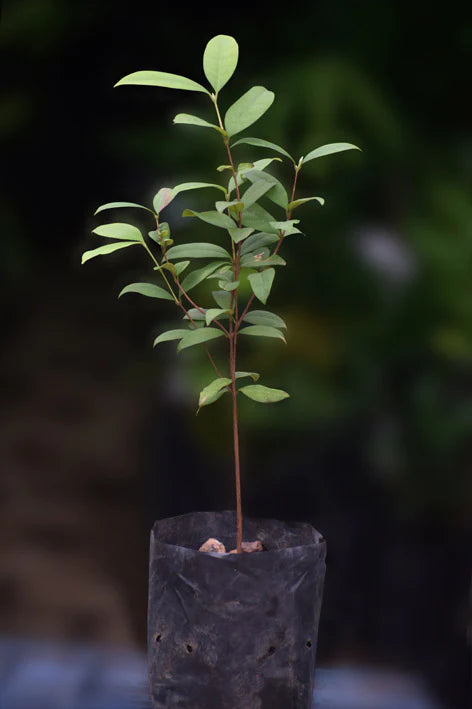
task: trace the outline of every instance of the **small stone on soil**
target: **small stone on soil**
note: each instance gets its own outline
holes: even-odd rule
[[[226,553],[226,549],[224,545],[218,540],[214,538],[210,538],[205,542],[203,543],[199,549],[200,552],[209,552]]]

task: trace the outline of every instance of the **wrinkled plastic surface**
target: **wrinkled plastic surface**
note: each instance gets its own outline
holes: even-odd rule
[[[234,512],[199,512],[156,522],[151,534],[148,622],[148,646],[150,689],[154,709],[177,707],[188,709],[307,709],[311,707],[318,625],[325,571],[326,544],[320,534],[308,524],[289,524],[273,520],[244,519],[244,539],[248,541],[260,539],[266,551],[250,554],[221,555],[197,552],[200,545],[209,537],[217,537],[229,550],[235,547],[236,518]]]

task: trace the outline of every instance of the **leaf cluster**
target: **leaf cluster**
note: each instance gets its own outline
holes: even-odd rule
[[[161,187],[153,198],[152,206],[127,201],[106,203],[97,208],[95,214],[110,210],[138,209],[147,211],[152,228],[145,234],[131,223],[114,222],[96,227],[92,234],[112,241],[85,252],[81,262],[134,246],[140,246],[151,260],[153,276],[150,281],[126,285],[118,295],[138,294],[145,297],[173,301],[179,310],[182,318],[178,327],[161,333],[154,339],[154,346],[171,341],[177,342],[177,351],[199,346],[204,346],[217,376],[201,390],[198,409],[216,401],[227,392],[240,393],[259,403],[279,402],[289,396],[285,391],[258,384],[259,373],[235,371],[236,341],[239,335],[285,341],[286,323],[277,315],[267,310],[253,309],[254,301],[266,306],[274,284],[277,268],[286,266],[286,261],[279,253],[288,237],[301,235],[300,220],[293,217],[294,211],[311,202],[324,206],[324,198],[317,196],[296,196],[300,171],[310,161],[340,152],[360,148],[348,143],[333,143],[312,149],[297,160],[285,148],[263,138],[243,137],[231,143],[231,139],[260,120],[275,100],[274,93],[262,86],[252,86],[227,109],[223,117],[220,111],[219,94],[237,69],[239,51],[236,39],[226,35],[218,35],[209,41],[203,54],[203,71],[211,89],[189,78],[161,71],[137,71],[122,78],[115,86],[140,85],[188,91],[207,95],[215,113],[215,123],[199,116],[181,113],[174,117],[174,123],[212,130],[222,141],[227,162],[216,168],[217,180],[206,182],[196,181]],[[168,222],[162,220],[162,212],[179,196],[200,189],[220,194],[207,211],[196,211],[186,205],[181,214],[203,224],[205,241],[182,243],[174,237]],[[223,377],[209,352],[208,342],[226,339],[229,345],[229,374]],[[243,153],[239,162],[234,158],[233,150],[240,151],[243,146],[259,148],[267,154],[259,160],[249,161]],[[278,163],[285,163],[292,174],[287,185],[268,170]],[[203,303],[200,285],[217,281],[209,302]],[[249,284],[251,295],[242,304],[239,291],[243,280]],[[254,383],[239,385],[239,380],[248,378]],[[194,288],[198,290],[199,298],[193,295]]]

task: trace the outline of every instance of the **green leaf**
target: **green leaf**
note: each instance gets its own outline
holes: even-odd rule
[[[203,281],[218,268],[225,262],[217,261],[219,262],[214,262],[202,268],[193,271],[185,277],[181,284],[183,288],[187,293],[197,285]]]
[[[200,189],[210,187],[217,189],[221,191],[226,195],[226,190],[223,186],[216,184],[212,183],[196,182],[188,182],[186,183],[182,183],[178,185],[173,188],[173,193],[174,197],[178,194],[182,192],[196,189]]]
[[[180,113],[175,116],[173,120],[173,124],[179,124],[194,125],[200,127],[208,127],[216,130],[221,133],[223,132],[219,126],[211,123],[197,116],[192,115],[184,113]]]
[[[135,72],[128,75],[119,80],[115,85],[115,87],[123,85],[143,85],[160,87],[183,90],[196,91],[205,93],[209,93],[207,89],[193,80],[175,74],[158,71],[149,71],[145,70]]]
[[[153,213],[153,211],[147,207],[136,203],[128,202],[113,202],[107,203],[102,205],[97,208],[94,214],[95,215],[102,211],[110,209],[121,208],[133,207],[143,209]]]
[[[244,208],[244,204],[236,199],[229,201],[219,201],[215,202],[215,206],[217,211],[221,213],[226,209],[238,215]],[[234,228],[234,224],[231,228],[232,229]]]
[[[270,326],[258,325],[251,326],[240,329],[239,334],[243,334],[253,336],[274,338],[281,339],[285,342],[286,341],[283,335],[279,330],[275,328]]]
[[[266,304],[271,289],[275,274],[274,268],[268,268],[268,269],[259,273],[255,273],[248,276],[251,287],[256,297],[264,304]]]
[[[157,230],[152,230],[148,232],[148,234],[149,238],[153,240],[156,244],[160,245],[159,239],[159,235]]]
[[[212,395],[207,397],[204,404],[202,404],[206,406],[216,402],[218,400],[228,391],[227,388],[223,388],[218,392]],[[200,410],[200,406],[197,410],[196,414],[198,414]]]
[[[290,212],[299,206],[311,201],[315,200],[319,202],[319,204],[323,206],[325,202],[324,198],[316,196],[311,197],[298,199],[293,201],[288,204],[288,209]]]
[[[294,225],[299,223],[300,220],[287,220],[285,221],[277,221],[271,222],[271,227],[277,230],[283,231],[285,236],[297,233],[303,233],[298,229]]]
[[[206,312],[204,308],[203,310],[202,308],[203,312],[195,308],[192,308],[188,310],[186,315],[184,315],[183,319],[186,320],[190,320],[190,318],[195,321],[204,321]]]
[[[260,174],[268,178],[269,179],[257,179],[250,185],[241,198],[243,202],[245,209],[248,209],[256,202],[274,186],[274,178],[270,179],[272,177],[261,172]]]
[[[206,328],[188,331],[185,336],[180,342],[177,348],[177,352],[189,347],[209,341],[223,336],[225,334],[219,328],[205,327]]]
[[[224,309],[218,308],[210,308],[206,310],[205,317],[205,321],[207,326],[209,326],[212,320],[216,319],[219,315],[226,314],[230,311]]]
[[[163,209],[173,200],[174,196],[172,188],[162,187],[153,198],[153,205],[156,212],[159,213]]]
[[[241,218],[243,226],[252,227],[262,232],[272,233],[277,233],[277,228],[273,227],[274,217],[266,210],[255,202],[249,209],[245,209]]]
[[[232,239],[234,243],[238,243],[244,239],[250,236],[254,230],[253,228],[232,228],[228,230]]]
[[[201,391],[199,397],[199,409],[204,406],[212,404],[220,398],[227,390],[228,385],[231,384],[231,379],[225,378],[219,378],[214,380]]]
[[[209,224],[226,229],[235,227],[235,222],[229,216],[216,211],[196,212],[186,208],[181,216],[188,217],[196,217]]]
[[[173,264],[169,262],[165,262],[158,266],[154,266],[153,269],[158,271],[165,270],[169,271],[173,276],[176,276],[177,274],[176,266]]]
[[[233,167],[229,164],[224,164],[226,165],[220,165],[215,169],[219,172],[222,172],[228,170],[232,171]]]
[[[246,144],[258,147],[264,147],[272,150],[287,157],[295,164],[295,160],[285,149],[278,145],[269,141],[263,139],[248,137],[239,140],[232,144],[232,148],[238,145],[242,144]]]
[[[192,328],[195,329],[201,329],[205,327],[205,323],[202,319],[202,321],[196,321],[192,324]]]
[[[221,246],[210,243],[199,242],[197,243],[191,243],[174,246],[167,251],[167,256],[169,259],[186,258],[230,258],[230,254],[223,248]]]
[[[265,159],[260,159],[252,163],[253,167],[252,169],[254,169],[262,171],[266,169],[271,163],[275,161],[278,162],[282,162],[283,161],[279,158],[263,158]]]
[[[136,293],[148,297],[169,300],[173,301],[174,299],[170,293],[164,289],[152,283],[134,283],[123,288],[118,297],[120,297],[124,294],[129,293]]]
[[[258,310],[254,310],[247,313],[244,318],[244,322],[250,323],[254,325],[261,325],[278,328],[285,328],[287,327],[284,321],[277,315],[268,311]]]
[[[254,266],[253,261],[255,256],[257,255],[259,260],[265,259],[265,258],[269,257],[270,253],[269,249],[266,247],[262,247],[256,250],[252,250],[249,252],[243,255],[241,260],[241,264],[244,268],[246,265],[245,261],[251,260],[251,268],[255,267]]]
[[[83,264],[96,256],[105,255],[113,252],[130,246],[136,245],[140,242],[133,241],[128,242],[124,242],[109,244],[100,247],[93,250],[86,251],[82,255],[81,263]]]
[[[176,329],[167,331],[156,337],[153,343],[153,347],[160,343],[168,341],[179,340],[186,336],[190,331],[187,329]]]
[[[113,223],[109,224],[101,225],[92,230],[94,234],[107,238],[130,241],[141,242],[143,241],[142,235],[139,229],[132,225],[124,223]]]
[[[280,239],[276,234],[272,234],[261,232],[252,235],[242,244],[241,251],[241,255],[244,255],[255,250],[273,243],[275,243]]]
[[[267,249],[262,249],[246,254],[241,260],[241,267],[246,268],[260,268],[268,266],[285,266],[286,262],[283,258],[276,254],[274,255],[270,255]]]
[[[235,374],[235,378],[238,379],[247,377],[251,377],[255,383],[260,378],[260,374],[255,372],[242,372],[236,371]]]
[[[231,379],[227,378],[218,378],[214,380],[201,391],[199,397],[199,409],[203,406],[208,405],[212,403],[217,399],[213,398],[222,390],[226,390],[226,387],[231,384]]]
[[[339,152],[355,149],[356,150],[361,150],[360,148],[352,144],[348,143],[331,143],[319,147],[313,150],[303,157],[303,164],[311,160]]]
[[[234,277],[232,272],[231,265],[226,263],[226,264],[217,269],[211,276],[208,276],[208,280],[213,279],[223,279],[229,282]]]
[[[222,309],[226,310],[230,310],[231,306],[231,293],[224,291],[212,291],[212,295],[215,301]]]
[[[232,76],[237,66],[239,50],[237,42],[233,37],[226,35],[217,35],[209,41],[204,52],[203,61],[204,74],[217,94]]]
[[[266,197],[276,204],[281,207],[286,211],[288,207],[288,196],[286,191],[282,184],[278,180],[277,183],[266,193]]]
[[[286,210],[288,205],[288,196],[285,189],[278,179],[267,173],[256,169],[252,169],[244,172],[244,178],[248,179],[254,183],[253,186],[254,187],[261,182],[266,184],[268,188],[263,194],[279,206]],[[246,196],[247,192],[244,196],[244,203],[247,208],[254,202],[248,200]]]
[[[239,285],[239,281],[235,281],[229,282],[222,280],[218,282],[219,287],[226,291],[230,292],[236,289]]]
[[[285,391],[260,385],[248,385],[238,390],[246,395],[248,398],[261,403],[274,403],[290,397],[290,395]]]
[[[176,270],[176,274],[179,276],[186,269],[190,263],[190,262],[191,261],[188,260],[180,262],[174,264]]]
[[[224,122],[227,133],[231,136],[247,128],[260,118],[264,114],[274,101],[275,94],[261,86],[254,86],[242,96],[227,110]]]
[[[242,163],[238,165],[237,174],[237,181],[238,187],[244,181],[245,177],[245,173],[249,170],[256,170],[263,171],[267,167],[274,161],[278,161],[282,162],[280,158],[267,158],[258,160],[253,163]],[[234,178],[230,177],[228,184],[228,193],[231,193],[235,189],[235,185]]]

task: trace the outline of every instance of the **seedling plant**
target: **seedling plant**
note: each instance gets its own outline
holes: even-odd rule
[[[235,38],[220,34],[209,41],[203,54],[203,70],[211,89],[186,77],[159,71],[137,71],[121,79],[115,86],[136,85],[162,87],[204,94],[210,101],[215,114],[215,123],[183,112],[175,116],[174,123],[196,126],[213,131],[221,140],[226,162],[216,168],[225,183],[187,182],[171,187],[161,187],[154,197],[152,207],[132,202],[113,202],[101,205],[94,214],[108,210],[130,208],[146,210],[154,226],[145,236],[134,224],[119,222],[104,224],[94,229],[93,233],[111,242],[82,254],[82,262],[123,249],[138,246],[146,252],[155,274],[149,282],[132,283],[123,288],[119,295],[134,293],[147,297],[172,301],[183,316],[183,323],[178,328],[162,332],[154,341],[154,346],[164,342],[177,341],[177,351],[202,345],[216,376],[200,391],[198,409],[210,405],[227,393],[231,399],[237,527],[237,552],[242,552],[242,511],[238,419],[238,393],[263,404],[279,402],[290,396],[286,391],[259,384],[260,373],[237,370],[238,340],[240,336],[272,338],[284,341],[285,322],[279,316],[261,307],[267,303],[278,267],[286,266],[286,262],[280,253],[285,241],[302,232],[293,214],[309,202],[324,205],[324,198],[317,196],[297,197],[300,172],[306,163],[327,155],[358,148],[350,143],[331,143],[314,149],[297,160],[284,148],[268,140],[255,137],[234,138],[255,123],[273,105],[274,93],[261,86],[252,86],[221,115],[220,93],[236,70],[239,50]],[[219,198],[207,212],[185,208],[182,216],[202,221],[208,228],[209,240],[214,233],[217,242],[175,243],[169,223],[161,217],[167,206],[181,194],[200,189],[219,192]],[[286,161],[292,166],[292,177],[288,188],[267,170],[276,161]],[[210,350],[210,341],[225,340],[227,345],[227,367],[223,372],[217,365]],[[246,145],[262,149],[269,155],[253,162],[237,159],[232,151]],[[211,293],[213,302],[203,304],[193,290],[206,281],[216,281],[217,287]],[[242,302],[240,288],[244,278],[249,282],[251,295]]]

